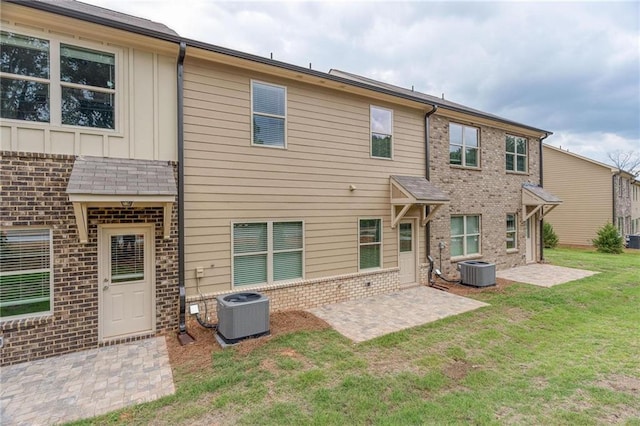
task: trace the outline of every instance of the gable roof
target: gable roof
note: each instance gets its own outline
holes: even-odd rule
[[[410,195],[414,198],[416,203],[447,202],[450,200],[447,194],[442,191],[432,183],[424,177],[414,176],[409,176],[391,175],[391,179],[397,183],[401,187]]]
[[[596,165],[604,168],[608,170],[612,173],[619,173],[632,179],[636,177],[628,172],[620,169],[612,165],[600,162],[578,154],[573,153],[563,149],[555,147],[545,143],[543,143],[543,148],[552,150],[559,153]]]
[[[562,200],[554,195],[548,192],[541,187],[537,185],[528,183],[524,183],[522,186],[524,190],[527,190],[541,201],[545,203],[552,204],[557,204],[562,203]]]

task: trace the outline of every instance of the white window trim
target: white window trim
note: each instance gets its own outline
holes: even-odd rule
[[[2,27],[2,31],[45,40],[49,41],[49,60],[50,66],[48,79],[37,78],[6,73],[0,73],[4,77],[13,78],[18,77],[23,80],[35,81],[49,84],[49,122],[42,122],[2,118],[6,122],[32,126],[53,126],[87,132],[106,132],[110,134],[121,134],[122,130],[123,115],[121,105],[122,93],[124,89],[124,79],[123,54],[122,50],[111,45],[93,43],[83,40],[61,36],[45,32],[39,32],[11,25],[7,25]],[[62,82],[60,78],[60,44],[66,44],[77,47],[113,54],[115,63],[115,89],[96,88],[73,83]],[[86,88],[104,93],[114,93],[114,129],[94,127],[62,124],[62,117],[61,106],[63,85],[67,87]]]
[[[375,105],[370,105],[369,137],[370,158],[386,160],[393,160],[394,158],[394,111],[391,109],[382,107]],[[373,113],[373,109],[383,110],[390,112],[391,116],[391,132],[389,135],[391,138],[391,157],[379,157],[373,155],[373,133],[378,133],[373,131],[372,125],[373,123],[372,117]],[[382,134],[381,132],[377,134]]]
[[[359,217],[357,221],[357,230],[358,228],[357,237],[357,271],[371,271],[376,270],[383,269],[384,251],[383,252],[384,244],[384,225],[382,217]],[[380,220],[380,242],[360,244],[360,222],[363,220]],[[380,245],[380,253],[379,266],[371,268],[360,268],[360,251],[361,245]]]
[[[514,253],[519,251],[518,236],[518,217],[517,213],[508,213],[505,215],[512,215],[514,218],[514,229],[510,232],[508,228],[506,230],[507,234],[512,233],[514,234],[514,247],[510,248],[507,247],[507,253]],[[506,222],[505,225],[506,227]]]
[[[462,237],[463,243],[463,255],[451,256],[451,260],[454,261],[470,258],[482,257],[482,214],[468,214],[460,215],[456,214],[451,216],[450,218],[457,217],[463,217],[463,234],[450,234],[450,240],[454,237]],[[468,234],[467,231],[467,224],[466,217],[478,216],[479,220],[479,228],[478,233]],[[478,249],[478,253],[467,253],[467,246],[466,237],[476,235],[477,235],[479,239]],[[451,246],[451,240],[450,243]]]
[[[287,149],[288,145],[288,94],[287,87],[259,80],[251,79],[250,84],[250,140],[251,146],[258,147],[276,149]],[[262,113],[258,113],[254,112],[253,107],[254,104],[253,99],[254,98],[253,91],[254,83],[270,86],[278,88],[284,89],[284,116]],[[283,146],[279,146],[259,144],[255,144],[254,141],[253,118],[254,114],[267,117],[279,118],[284,119],[284,141]]]
[[[54,288],[53,284],[54,280],[53,260],[54,256],[53,243],[53,233],[51,228],[34,226],[34,227],[9,227],[4,229],[21,230],[47,230],[49,233],[49,284],[50,288],[49,295],[49,310],[20,315],[4,317],[0,317],[0,322],[17,320],[25,318],[48,316],[52,315],[54,311]],[[23,270],[19,273],[26,273],[43,271],[41,268],[36,270]]]
[[[528,162],[529,154],[529,142],[528,138],[511,134],[505,134],[505,153],[514,155],[513,169],[506,169],[506,159],[505,162],[505,168],[507,172],[512,173],[527,174],[529,171],[529,166]],[[526,144],[525,149],[525,154],[517,154],[517,142],[514,146],[514,152],[506,151],[506,138],[510,136],[517,139],[524,139]],[[521,171],[517,170],[517,161],[518,157],[525,157],[525,170]]]
[[[306,248],[305,221],[300,219],[278,219],[264,220],[253,219],[249,220],[238,220],[232,221],[230,225],[231,247],[231,289],[247,289],[274,284],[284,284],[304,280],[306,275],[306,271],[305,267],[306,261]],[[234,225],[239,224],[246,224],[249,223],[267,223],[267,252],[253,252],[249,253],[235,254],[234,239]],[[257,254],[267,254],[267,282],[235,286],[234,267],[234,258],[249,255],[255,255]],[[281,250],[274,252],[273,247],[273,222],[289,222],[302,224],[302,249]],[[301,262],[302,277],[285,280],[273,281],[273,257],[274,253],[293,252],[295,251],[302,251]]]
[[[449,157],[449,165],[453,167],[459,167],[471,169],[481,169],[481,142],[480,138],[481,134],[480,128],[455,122],[449,122],[449,146],[453,145],[462,147],[462,155],[461,164],[452,164]],[[465,128],[475,129],[477,131],[478,147],[469,147],[477,150],[477,166],[467,165],[466,162],[466,150],[467,146],[465,142],[464,131]],[[450,131],[451,125],[461,126],[463,130],[462,135],[462,145],[456,144],[451,141],[451,133]]]

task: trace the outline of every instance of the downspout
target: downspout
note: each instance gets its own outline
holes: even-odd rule
[[[429,137],[430,133],[429,129],[430,125],[430,116],[434,114],[438,110],[438,106],[433,105],[431,110],[425,114],[425,178],[430,181],[430,158]],[[430,222],[427,222],[425,229],[425,252],[427,259],[430,254],[430,238],[431,234],[430,229]],[[426,208],[428,215],[431,208],[428,205]]]
[[[612,177],[612,223],[617,229],[616,214],[616,203],[617,199],[616,184],[615,186],[616,178],[621,174],[617,173],[613,173],[615,174]]]
[[[539,143],[539,184],[542,189],[543,186],[543,140],[547,138],[550,134],[545,132],[545,135],[540,138]],[[544,261],[544,230],[543,232],[544,225],[544,221],[541,217],[540,224],[539,234],[539,238],[540,262]]]
[[[180,309],[179,318],[179,328],[178,339],[181,345],[185,345],[193,342],[195,340],[189,334],[186,329],[186,298],[184,262],[184,102],[183,98],[184,82],[184,62],[186,51],[186,43],[182,40],[180,43],[179,54],[177,64],[177,134],[178,164],[178,236],[179,304]]]

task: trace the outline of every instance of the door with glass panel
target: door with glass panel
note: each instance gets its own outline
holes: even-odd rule
[[[155,280],[152,262],[154,255],[153,226],[114,226],[102,225],[99,230],[100,235],[99,242],[99,284],[100,338],[103,339],[149,333],[155,329]]]
[[[415,242],[413,221],[403,221],[399,223],[398,234],[399,240],[398,244],[399,250],[399,280],[401,286],[407,286],[416,283],[416,246]]]

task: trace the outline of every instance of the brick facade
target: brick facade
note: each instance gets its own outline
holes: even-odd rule
[[[632,179],[624,175],[616,174],[613,180],[614,202],[614,207],[615,221],[614,226],[619,227],[618,221],[621,221],[623,235],[630,234],[632,230],[631,222],[632,218],[632,191],[633,187],[631,183]]]
[[[433,116],[430,121],[430,181],[450,196],[450,203],[439,210],[431,222],[431,254],[438,266],[442,255],[442,272],[451,277],[458,277],[455,262],[450,262],[450,216],[455,215],[481,215],[481,256],[473,257],[495,263],[498,270],[505,269],[525,264],[525,227],[522,221],[522,184],[526,182],[538,184],[540,174],[539,153],[540,145],[538,139],[528,138],[528,168],[527,173],[506,172],[505,159],[505,140],[508,133],[503,130],[462,121],[456,123],[473,126],[480,129],[480,167],[475,169],[449,165],[449,120],[440,116]],[[517,214],[518,235],[517,250],[506,252],[506,214]],[[447,246],[440,252],[438,245],[442,240]],[[509,133],[516,136],[522,136],[515,133]]]
[[[128,339],[114,340],[104,344],[98,341],[98,224],[155,223],[155,242],[156,310],[156,335],[178,329],[178,280],[177,207],[174,203],[170,239],[163,239],[163,207],[143,208],[88,208],[88,244],[79,243],[74,213],[65,190],[74,162],[75,156],[26,153],[2,152],[0,179],[3,193],[0,214],[2,227],[44,227],[52,230],[53,261],[53,314],[44,316],[10,320],[0,320],[0,332],[4,339],[4,345],[0,350],[0,364],[6,365],[119,342]]]
[[[299,281],[283,284],[275,284],[255,287],[245,290],[252,292],[259,292],[270,298],[270,311],[278,311],[290,309],[308,309],[329,304],[399,291],[399,268],[389,268],[370,272],[364,272],[324,278]],[[216,322],[216,296],[243,291],[237,288],[232,291],[188,297],[187,304],[198,303],[201,314],[204,310],[205,302],[211,322]]]

